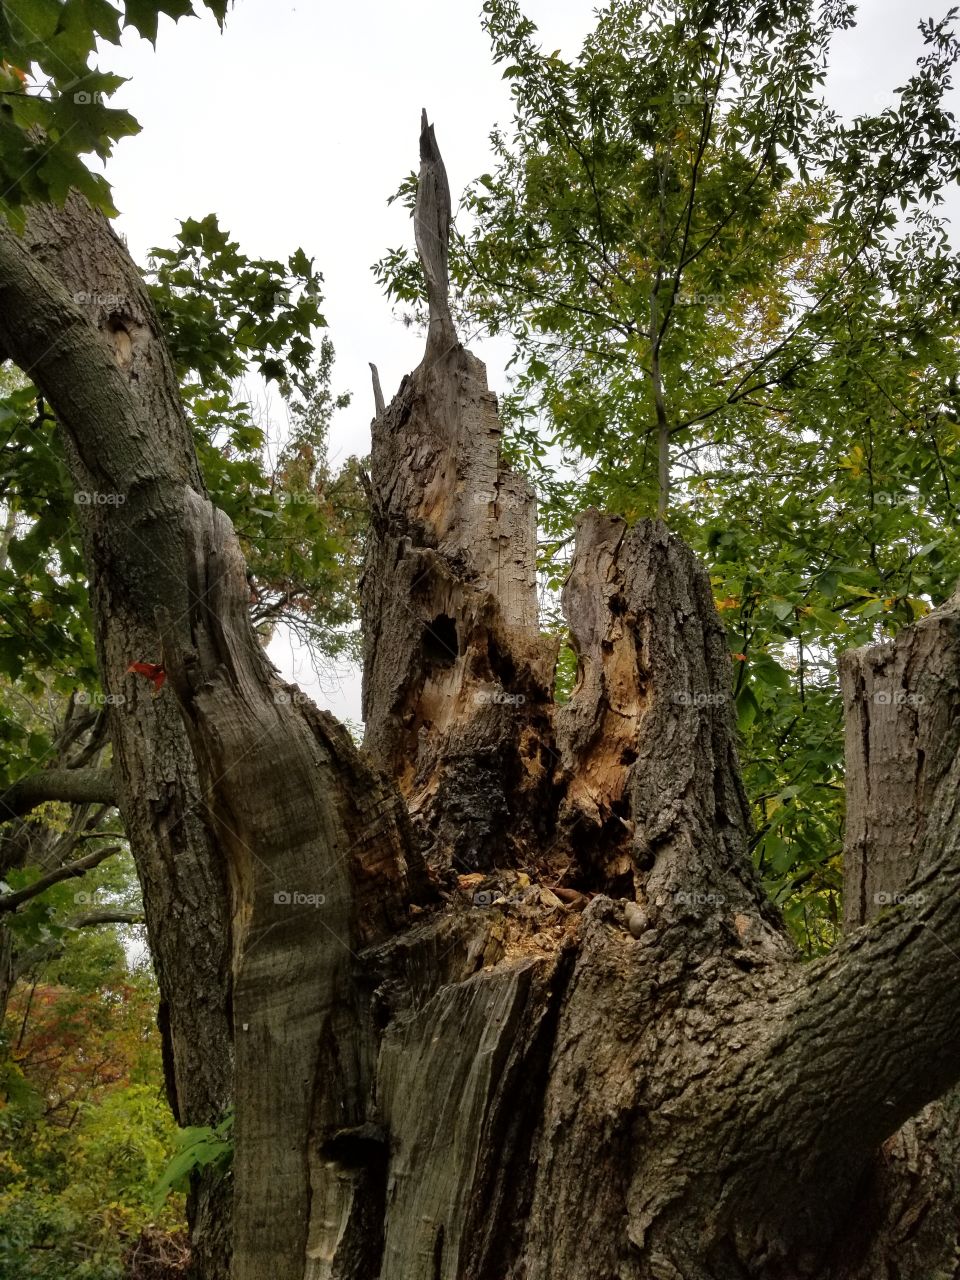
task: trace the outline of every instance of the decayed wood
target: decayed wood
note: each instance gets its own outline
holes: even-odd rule
[[[429,321],[427,357],[433,359],[456,344],[457,340],[449,309],[449,289],[448,260],[451,217],[451,198],[446,170],[436,142],[434,126],[430,125],[424,109],[421,120],[420,153],[421,163],[414,214],[414,232],[417,249],[426,282],[429,308]]]
[[[730,663],[724,630],[715,609],[707,575],[687,547],[660,522],[643,520],[629,530],[622,519],[588,511],[579,520],[575,552],[561,601],[578,661],[577,682],[567,705],[557,711],[557,734],[566,784],[561,817],[587,887],[653,899],[686,895],[701,908],[715,899],[763,921],[762,931],[773,936],[779,928],[747,858],[750,816],[739,772],[730,691]]]
[[[431,337],[427,356],[374,427],[375,536],[365,581],[367,743],[397,778],[428,841],[434,866],[546,866],[550,852],[565,863],[569,883],[593,898],[572,937],[566,965],[548,931],[506,950],[483,981],[442,987],[417,1017],[386,1029],[378,1085],[391,1136],[382,1275],[540,1278],[597,1275],[712,1280],[757,1275],[849,1275],[854,1237],[842,1227],[876,1147],[921,1100],[952,1077],[953,1033],[944,1017],[933,930],[947,928],[943,897],[920,939],[908,921],[888,920],[819,967],[801,969],[749,863],[749,816],[737,765],[727,646],[704,571],[662,524],[584,515],[563,603],[579,663],[577,687],[551,733],[549,700],[528,727],[546,767],[540,791],[512,789],[483,769],[513,744],[500,722],[477,720],[464,697],[481,665],[483,635],[511,618],[510,673],[543,670],[533,639],[532,589],[518,611],[485,566],[489,538],[482,524],[467,540],[460,496],[465,476],[494,464],[477,434],[462,432],[465,357],[437,350]],[[522,1161],[526,1175],[512,1215],[492,1213],[472,1242],[463,1232],[476,1187],[477,1109],[498,1129],[489,1076],[464,1076],[459,1046],[472,1058],[490,1015],[466,1010],[500,1008],[522,1028],[532,1012],[515,1004],[519,980],[537,969],[564,976],[555,1005],[540,1113],[526,1114],[500,1157],[499,1177]],[[928,1001],[891,1034],[888,1008],[889,966],[906,960],[926,981]],[[901,1082],[920,1025],[936,1023],[939,1045],[907,1091]],[[410,1100],[408,1070],[426,1072],[443,1114],[437,1137],[422,1106]],[[515,843],[491,838],[485,860],[464,856],[464,835],[482,828],[524,832]],[[421,1184],[408,1172],[417,1156],[426,1162]],[[537,796],[540,841],[527,815]],[[521,510],[518,528],[532,530],[532,514]],[[454,749],[462,749],[462,771],[450,767]],[[896,1255],[889,1232],[878,1253]],[[477,584],[489,593],[477,609]]]
[[[363,582],[365,747],[400,784],[435,871],[522,864],[548,831],[549,793],[556,760],[549,718],[554,648],[538,634],[535,501],[529,482],[502,466],[496,399],[488,389],[484,365],[458,344],[447,307],[446,240],[449,229],[449,190],[432,129],[424,123],[421,144],[422,163],[415,226],[429,292],[431,321],[424,360],[373,424],[371,475],[375,502]]]

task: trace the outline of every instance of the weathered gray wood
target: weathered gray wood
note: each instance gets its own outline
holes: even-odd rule
[[[458,346],[418,366],[374,425],[370,472],[376,508],[363,577],[365,746],[401,786],[435,868],[516,865],[529,857],[532,817],[550,783],[555,762],[549,713],[555,645],[540,636],[537,619],[535,501],[528,482],[503,467],[499,452],[501,428],[483,364]]]
[[[385,404],[378,369],[371,361],[369,365],[371,372],[372,382],[375,405],[375,416],[379,418],[385,412]]]
[[[380,1114],[391,1139],[385,1202],[382,1280],[459,1280],[476,1269],[482,1271],[505,1250],[501,1235],[514,1229],[521,1190],[529,1169],[517,1160],[524,1150],[521,1134],[530,1134],[533,1114],[522,1115],[523,1099],[543,1081],[546,1065],[544,1051],[560,990],[550,986],[556,975],[557,958],[530,958],[442,988],[419,1012],[390,1027],[382,1043],[378,1068]]]
[[[436,142],[434,127],[428,123],[426,110],[422,110],[420,148],[421,163],[414,214],[414,232],[417,249],[426,282],[429,308],[429,329],[426,359],[436,358],[458,344],[449,309],[449,285],[448,260],[451,219],[451,198],[446,170]]]
[[[848,930],[872,918],[885,906],[891,906],[921,870],[931,820],[952,810],[952,792],[944,786],[960,750],[960,720],[955,713],[960,696],[960,598],[956,597],[900,633],[896,641],[851,651],[843,656],[839,665],[846,720],[846,818],[844,860],[844,920]]]

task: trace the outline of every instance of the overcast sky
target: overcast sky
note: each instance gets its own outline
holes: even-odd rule
[[[213,19],[162,21],[156,50],[128,31],[122,50],[107,49],[102,66],[132,78],[111,101],[132,111],[143,127],[141,135],[121,143],[107,170],[131,250],[142,263],[150,246],[170,244],[179,219],[214,212],[248,255],[285,258],[298,246],[314,257],[325,278],[325,314],[337,355],[335,389],[353,391],[353,405],[341,415],[332,437],[334,458],[368,451],[372,403],[367,361],[377,362],[388,401],[402,378],[421,358],[421,340],[395,320],[369,269],[385,249],[413,240],[406,210],[386,207],[386,198],[418,160],[419,109],[428,108],[448,170],[455,205],[462,186],[489,167],[488,133],[496,122],[509,120],[509,91],[493,64],[480,22],[480,0],[364,0],[333,4],[271,0],[238,0],[222,35]],[[891,99],[891,90],[909,75],[921,45],[917,20],[946,11],[946,0],[863,0],[858,28],[837,36],[828,93],[842,112],[874,109]],[[594,18],[590,0],[528,0],[520,6],[538,24],[544,46],[573,56]],[[359,680],[353,671],[318,685],[305,658],[278,641],[270,650],[275,661],[322,705],[340,715],[360,720]],[[503,387],[504,346],[479,347],[495,391]]]

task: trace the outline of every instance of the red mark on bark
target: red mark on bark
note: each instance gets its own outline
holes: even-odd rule
[[[134,673],[139,674],[151,680],[157,692],[161,689],[166,679],[166,673],[164,667],[160,664],[141,662],[133,662],[127,669],[128,673]]]

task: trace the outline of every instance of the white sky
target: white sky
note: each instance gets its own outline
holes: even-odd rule
[[[353,405],[339,417],[331,439],[333,459],[368,451],[372,405],[368,361],[377,363],[387,401],[421,356],[421,340],[395,320],[369,269],[385,249],[413,240],[407,211],[384,203],[403,175],[418,165],[419,115],[424,105],[436,127],[455,202],[465,183],[490,167],[488,136],[494,123],[509,121],[509,92],[492,62],[480,21],[480,0],[354,0],[354,4],[239,0],[222,35],[211,18],[162,22],[156,50],[128,31],[122,50],[106,49],[101,66],[132,78],[110,101],[131,110],[143,127],[141,135],[121,143],[107,170],[131,250],[142,263],[150,246],[170,244],[179,219],[214,212],[247,254],[284,259],[302,245],[325,277],[325,314],[337,355],[335,389],[353,391]],[[910,73],[921,44],[916,27],[919,17],[945,12],[947,0],[862,0],[859,27],[836,38],[828,94],[842,112],[876,109]],[[596,8],[589,0],[525,0],[520,6],[538,25],[544,46],[574,55]],[[289,676],[336,714],[360,720],[360,684],[356,671],[318,686],[306,658],[276,641],[270,654]],[[488,363],[492,389],[502,389],[505,346],[474,347]]]

